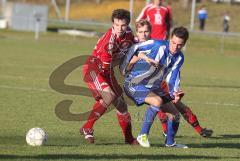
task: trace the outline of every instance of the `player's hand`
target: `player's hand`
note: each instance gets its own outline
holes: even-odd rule
[[[100,73],[103,77],[108,78],[111,76],[111,71],[109,70],[104,70]]]
[[[110,65],[109,64],[105,65],[101,65],[100,69],[101,67],[100,71],[101,69],[100,75],[102,75],[104,77],[109,77],[111,73]]]
[[[103,63],[101,65],[101,69],[102,71],[106,71],[110,70],[111,64]]]
[[[175,103],[179,102],[182,98],[184,96],[184,92],[181,90],[177,90],[179,91],[174,92],[174,95],[175,99],[171,102]]]
[[[157,62],[157,61],[150,58],[149,58],[145,60],[147,61],[145,62],[150,63],[148,64],[155,66],[153,67],[158,67],[159,66],[159,62]]]
[[[144,60],[151,65],[155,66],[156,67],[160,66],[159,65],[159,63],[153,59],[150,58],[146,56],[146,53],[142,52],[141,51],[138,55],[139,58]]]

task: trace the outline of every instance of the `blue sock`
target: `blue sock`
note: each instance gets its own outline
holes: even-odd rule
[[[179,125],[179,121],[175,120],[172,120],[168,119],[167,126],[168,130],[167,128],[167,135],[165,143],[168,145],[170,145],[174,144],[175,140],[174,139],[176,133]]]
[[[156,116],[159,110],[158,111],[158,107],[151,106],[146,110],[143,122],[142,127],[140,134],[147,134],[148,136],[151,127],[153,123],[154,119]]]

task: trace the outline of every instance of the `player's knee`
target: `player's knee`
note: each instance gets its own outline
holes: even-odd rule
[[[152,105],[150,106],[156,106],[154,107],[160,108],[160,107],[162,104],[162,99],[158,96],[157,96],[154,94],[150,93],[145,99],[145,101],[144,99],[145,103]]]
[[[152,105],[159,108],[161,108],[159,107],[163,104],[162,103],[161,99],[156,99],[158,98],[154,99],[153,98]]]
[[[181,121],[180,120],[180,114],[179,113],[175,115],[174,116],[174,120],[177,122]]]
[[[179,122],[180,120],[180,114],[179,113],[175,114],[170,114],[169,112],[168,117],[168,119],[174,121]]]
[[[108,87],[104,88],[104,89],[101,93],[102,99],[104,100],[105,104],[107,104],[108,107],[116,98],[116,96],[112,89],[109,87]]]
[[[107,108],[108,106],[104,100],[102,99],[99,100],[99,101],[103,107]]]
[[[159,111],[158,114],[158,116],[160,120],[162,123],[166,122],[168,118],[167,114],[161,111]]]
[[[116,95],[114,94],[108,94],[104,99],[105,104],[108,106],[116,99]]]
[[[127,112],[127,105],[125,101],[123,101],[125,100],[121,98],[123,97],[119,97],[114,101],[114,105],[116,108],[120,113],[124,113]]]
[[[107,99],[102,99],[98,101],[102,104],[102,106],[106,108],[110,107],[110,106],[112,102],[110,99],[106,100]]]

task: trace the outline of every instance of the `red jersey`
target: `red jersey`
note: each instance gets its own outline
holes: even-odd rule
[[[99,58],[102,63],[103,68],[108,68],[112,65],[110,64],[115,64],[114,61],[115,60],[117,61],[123,57],[126,53],[129,47],[133,44],[134,36],[130,28],[128,27],[126,31],[122,36],[118,37],[117,36],[114,32],[114,29],[112,28],[109,29],[98,41],[95,47],[93,52],[93,56]]]
[[[137,21],[141,20],[142,19],[146,19],[150,22],[152,26],[152,30],[151,37],[152,39],[165,40],[167,37],[167,33],[170,29],[171,21],[171,14],[168,8],[163,6],[158,7],[153,4],[149,4],[144,8],[136,20]]]

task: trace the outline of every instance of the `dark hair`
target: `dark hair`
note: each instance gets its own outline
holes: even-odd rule
[[[111,19],[113,23],[114,21],[114,19],[126,20],[127,24],[131,23],[130,22],[130,12],[128,10],[122,9],[117,9],[113,11]]]
[[[145,25],[147,25],[150,32],[152,31],[152,27],[149,21],[144,19],[140,19],[142,20],[137,21],[135,25],[136,29],[137,32],[138,30],[138,28],[143,27]]]
[[[173,29],[171,36],[172,38],[175,34],[175,36],[184,40],[184,44],[185,44],[189,37],[189,33],[187,29],[187,28],[180,26],[181,27],[177,27]]]

